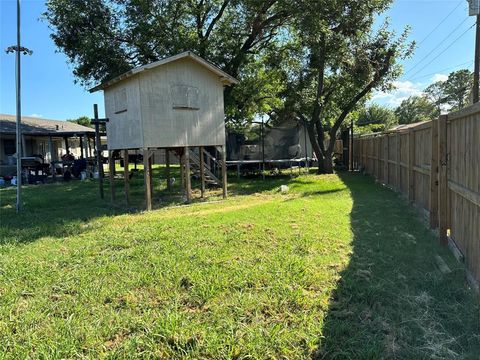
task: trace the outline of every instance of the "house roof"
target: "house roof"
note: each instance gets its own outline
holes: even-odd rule
[[[70,122],[66,121],[54,120],[32,117],[22,116],[21,123],[21,130],[23,134],[32,135],[54,135],[61,136],[86,134],[95,133],[94,129]],[[16,134],[16,116],[14,115],[0,114],[0,134]]]
[[[110,80],[98,85],[94,87],[89,90],[90,92],[94,92],[105,89],[123,80],[131,77],[141,72],[145,71],[170,63],[181,59],[188,58],[196,62],[220,77],[220,80],[226,85],[231,85],[239,82],[233,77],[214,65],[190,51],[187,51],[152,63],[151,63],[130,70]]]

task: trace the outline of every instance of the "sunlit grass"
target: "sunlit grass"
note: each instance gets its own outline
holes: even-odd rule
[[[30,186],[25,189],[26,209],[20,216],[13,213],[14,191],[1,190],[0,265],[0,353],[17,358],[127,357],[188,358],[298,358],[321,357],[351,358],[394,357],[392,353],[408,356],[428,357],[428,346],[443,346],[447,350],[467,356],[479,348],[474,325],[469,319],[476,308],[459,270],[445,278],[436,269],[432,258],[439,252],[453,268],[458,267],[397,195],[374,184],[367,177],[348,175],[280,177],[232,181],[229,200],[222,201],[218,190],[210,190],[208,199],[183,207],[181,196],[167,194],[162,176],[163,169],[155,169],[155,212],[140,212],[143,202],[143,180],[140,173],[132,182],[132,206],[127,210],[123,204],[121,180],[117,180],[117,203],[110,205],[106,186],[106,201],[98,199],[97,184],[93,182]],[[419,327],[443,328],[443,339],[454,339],[453,344],[422,335],[409,326],[414,316]],[[430,304],[427,323],[414,305],[418,295]],[[388,329],[383,332],[365,322],[365,310],[375,324],[388,323]],[[410,241],[400,235],[405,232],[416,238],[415,245],[402,246]],[[288,184],[290,191],[282,195],[278,190],[279,184]],[[431,281],[447,290],[441,293],[432,290]],[[394,268],[404,277],[385,276]],[[444,311],[454,305],[455,298],[455,314]],[[399,297],[390,294],[394,288],[399,288]],[[412,259],[405,267],[400,263]]]

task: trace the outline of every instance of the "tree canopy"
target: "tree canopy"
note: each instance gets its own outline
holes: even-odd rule
[[[254,113],[264,111],[274,105],[280,74],[266,62],[266,54],[277,50],[285,40],[286,30],[294,12],[290,1],[270,0],[118,0],[48,0],[45,16],[53,32],[51,36],[58,48],[67,55],[72,65],[75,78],[85,87],[110,79],[137,66],[143,65],[185,51],[190,50],[216,64],[234,77],[238,77],[243,81],[233,90],[226,90],[226,111],[229,121],[251,119]]]
[[[432,120],[436,118],[440,115],[439,109],[425,96],[412,96],[402,101],[402,103],[396,108],[395,113],[397,117],[400,124],[407,124],[424,121]]]
[[[424,92],[428,99],[437,106],[438,111],[445,110],[459,110],[466,106],[469,102],[473,85],[473,74],[467,69],[462,69],[457,71],[451,72],[446,80],[436,82],[427,87]]]
[[[319,160],[319,171],[332,172],[332,157],[337,131],[356,108],[363,104],[372,90],[389,90],[393,81],[402,73],[397,61],[410,55],[413,50],[413,44],[406,43],[407,31],[397,37],[389,28],[388,23],[375,30],[373,26],[375,18],[389,6],[391,1],[382,0],[358,2],[354,0],[328,1],[305,0],[300,2],[304,10],[298,18],[298,36],[302,45],[302,59],[298,73],[291,82],[292,93],[290,106],[301,119],[308,124],[310,141]]]
[[[332,172],[332,157],[336,133],[352,112],[363,105],[372,90],[388,90],[401,72],[398,60],[410,56],[414,46],[406,41],[407,33],[394,34],[387,23],[374,28],[374,20],[392,4],[391,0],[184,0],[48,0],[45,16],[50,25],[54,42],[69,58],[77,81],[86,86],[107,80],[135,67],[187,50],[192,50],[240,80],[239,84],[225,90],[225,109],[228,126],[240,127],[262,115],[268,115],[271,120],[294,116],[307,124],[310,139],[320,164],[320,171]]]
[[[94,126],[95,125],[91,124],[91,119],[87,116],[82,116],[75,119],[67,119],[68,122],[75,123],[84,126],[94,128]]]
[[[372,104],[359,110],[355,124],[356,125],[355,132],[358,133],[365,133],[380,132],[385,131],[389,129],[398,123],[394,110],[387,107],[376,104]]]

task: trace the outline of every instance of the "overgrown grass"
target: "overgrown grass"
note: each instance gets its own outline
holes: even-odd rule
[[[218,192],[211,191],[210,200],[180,207],[181,198],[167,195],[160,169],[155,169],[156,210],[146,213],[124,208],[118,181],[118,205],[98,199],[96,183],[75,182],[25,188],[26,210],[20,215],[14,214],[14,190],[1,190],[0,265],[0,354],[14,358],[128,357],[187,358],[350,358],[360,359],[477,358],[480,352],[478,304],[464,282],[463,269],[426,229],[406,203],[394,193],[375,184],[370,178],[351,174],[270,178],[265,181],[232,179],[230,199],[220,202]],[[140,175],[132,184],[133,208],[142,206],[142,179]],[[454,271],[444,275],[436,267],[434,255],[440,255]],[[285,195],[277,191],[279,184],[288,184],[291,190]]]

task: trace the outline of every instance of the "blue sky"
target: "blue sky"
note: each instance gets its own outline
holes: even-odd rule
[[[418,94],[432,81],[445,78],[448,73],[459,68],[473,68],[474,28],[467,30],[474,22],[474,17],[468,17],[467,0],[396,0],[386,15],[391,18],[391,25],[399,34],[407,24],[412,28],[410,39],[418,41],[419,45],[413,57],[405,62],[406,73],[396,82],[397,90],[390,93],[375,93],[372,101],[394,107],[408,96]],[[22,5],[22,45],[34,50],[33,56],[22,56],[22,114],[54,119],[76,118],[83,115],[92,116],[94,102],[99,104],[100,116],[103,116],[103,98],[102,93],[89,94],[81,85],[75,84],[71,68],[63,54],[56,52],[56,48],[49,36],[50,32],[46,23],[38,19],[45,10],[44,0],[23,0]],[[5,54],[4,49],[15,43],[16,0],[0,0],[0,113],[15,114],[15,89],[14,54]]]

